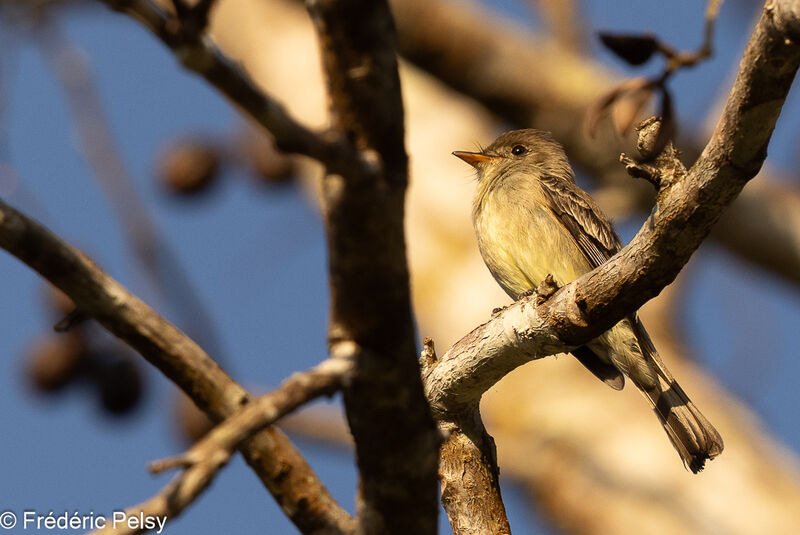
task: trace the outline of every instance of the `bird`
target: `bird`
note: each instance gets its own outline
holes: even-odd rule
[[[533,129],[507,131],[484,149],[476,152],[456,151],[452,153],[477,170],[477,182],[472,209],[472,218],[480,252],[487,267],[496,281],[513,300],[532,291],[550,274],[557,285],[562,286],[606,262],[622,248],[622,243],[608,219],[594,200],[576,184],[573,170],[561,145],[548,132]],[[685,465],[695,474],[722,452],[724,445],[719,433],[695,406],[667,368],[635,311],[628,315],[604,333],[571,352],[587,369],[613,389],[622,390],[626,375],[650,402],[670,440]]]

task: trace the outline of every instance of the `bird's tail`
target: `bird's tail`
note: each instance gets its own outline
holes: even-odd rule
[[[670,384],[660,379],[658,387],[643,392],[650,401],[672,443],[684,462],[692,472],[696,473],[703,469],[706,461],[714,458],[722,452],[724,446],[721,436],[711,424],[694,405],[677,382],[673,380]]]
[[[673,445],[678,452],[686,466],[694,473],[701,471],[707,460],[712,460],[721,453],[724,447],[722,438],[713,426],[694,405],[666,367],[654,347],[642,325],[637,318],[635,331],[644,355],[650,361],[657,371],[658,381],[654,388],[641,390],[651,403]]]

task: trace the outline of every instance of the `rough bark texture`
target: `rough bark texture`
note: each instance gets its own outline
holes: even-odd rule
[[[440,451],[441,500],[450,520],[453,535],[507,534],[511,532],[501,495],[494,442],[485,430],[477,408],[452,422],[440,421],[440,428],[447,434],[447,438]]]
[[[441,501],[450,522],[454,535],[466,535],[486,533],[511,533],[501,493],[495,445],[491,436],[487,433],[482,421],[479,408],[480,394],[472,395],[471,400],[449,406],[444,403],[436,403],[432,395],[440,385],[432,384],[431,377],[441,377],[447,373],[435,373],[431,371],[439,365],[432,340],[425,339],[420,364],[426,388],[438,426],[446,438],[440,450],[440,461]],[[475,373],[464,387],[471,393],[481,390],[475,384],[481,382],[480,370],[471,369]],[[490,359],[473,358],[473,362],[482,361],[485,365]],[[483,382],[487,389],[492,384]]]
[[[330,344],[334,347],[341,343],[354,343],[359,347],[353,379],[344,390],[345,407],[355,441],[360,480],[358,507],[359,533],[435,533],[437,526],[436,474],[438,438],[419,379],[404,235],[404,206],[407,183],[407,159],[404,143],[403,112],[397,66],[394,26],[388,6],[384,1],[316,0],[309,3],[309,10],[318,32],[329,93],[333,128],[351,140],[367,161],[373,162],[374,173],[362,174],[328,169],[322,188],[324,217],[328,242],[331,297]]]
[[[497,382],[517,367],[529,361],[568,350],[540,315],[540,308],[535,306],[535,297],[516,302],[494,315],[492,319],[477,327],[458,341],[433,365],[424,371],[424,381],[429,401],[438,418],[466,414],[478,404],[483,394]]]

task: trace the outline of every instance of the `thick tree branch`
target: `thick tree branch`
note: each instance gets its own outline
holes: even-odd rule
[[[29,266],[69,296],[81,312],[95,319],[109,331],[133,347],[189,395],[197,405],[215,421],[221,421],[249,402],[249,394],[193,341],[124,288],[79,251],[68,245],[42,226],[18,212],[0,200],[0,246]],[[248,462],[290,518],[303,533],[348,533],[353,523],[350,515],[336,503],[300,454],[282,433],[274,429],[266,429],[243,444],[240,449]]]
[[[350,341],[360,347],[353,381],[343,390],[348,419],[355,440],[360,479],[358,506],[361,533],[435,533],[437,526],[436,472],[438,436],[425,400],[417,366],[414,326],[412,320],[403,221],[408,162],[404,145],[403,112],[396,58],[394,24],[386,1],[362,0],[313,0],[307,6],[318,31],[329,92],[334,129],[353,141],[364,156],[374,161],[377,173],[369,178],[352,173],[339,173],[329,166],[323,184],[323,210],[328,240],[331,293],[331,318],[329,335],[332,345]]]
[[[437,419],[442,420],[462,417],[476,406],[484,392],[515,368],[529,361],[569,350],[569,346],[560,340],[556,331],[544,318],[535,302],[536,295],[516,302],[496,314],[490,320],[476,328],[453,345],[436,363],[425,370],[423,380],[428,398]]]
[[[495,444],[485,429],[481,418],[477,399],[455,410],[437,414],[438,425],[446,439],[440,450],[441,501],[450,522],[454,535],[470,535],[478,533],[507,534],[511,532],[501,494]],[[432,339],[427,338],[424,342],[420,363],[424,377],[431,377],[431,368],[438,364]]]
[[[453,535],[494,534],[510,534],[511,530],[500,491],[499,478],[494,441],[484,428],[478,408],[470,414],[450,421],[440,421],[440,427],[447,437],[440,451],[441,501],[450,521]]]

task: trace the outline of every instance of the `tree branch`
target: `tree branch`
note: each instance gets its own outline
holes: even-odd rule
[[[175,468],[183,468],[182,473],[176,477],[160,492],[149,500],[126,510],[129,515],[136,515],[142,512],[149,516],[161,517],[171,521],[196,500],[211,483],[218,473],[229,461],[235,450],[242,442],[302,405],[323,395],[330,395],[338,391],[352,369],[354,355],[342,353],[326,360],[308,371],[292,375],[276,389],[246,405],[224,421],[182,455],[150,463],[151,472],[158,473]],[[125,535],[146,532],[144,526],[134,530],[122,523],[116,527],[108,523],[105,528],[95,531],[95,535],[108,534]]]
[[[329,92],[334,129],[353,141],[365,159],[375,162],[376,173],[368,177],[351,172],[341,174],[329,166],[322,186],[323,208],[328,241],[331,294],[330,340],[333,347],[341,343],[355,343],[360,349],[353,381],[343,390],[348,419],[355,440],[357,462],[361,479],[358,506],[361,533],[436,533],[437,525],[436,463],[439,438],[426,403],[419,374],[410,299],[403,221],[407,173],[407,158],[404,145],[403,112],[396,58],[394,24],[386,1],[362,0],[315,0],[308,3],[309,12],[318,31]]]
[[[477,533],[510,534],[510,528],[501,494],[495,444],[483,426],[478,404],[479,398],[473,402],[438,415],[438,427],[446,438],[440,450],[441,501],[450,522],[454,535],[471,535]],[[432,369],[438,364],[433,342],[429,337],[424,342],[420,363],[424,377],[429,377]]]
[[[733,201],[747,182],[757,174],[766,157],[768,143],[800,62],[800,48],[794,41],[794,33],[785,31],[797,22],[785,9],[790,2],[778,0],[767,5],[745,51],[738,75],[717,128],[700,157],[684,177],[660,192],[658,205],[631,243],[608,263],[579,279],[571,290],[566,288],[545,305],[552,325],[563,325],[568,316],[572,325],[560,331],[562,339],[571,344],[581,343],[604,331],[630,311],[637,309],[672,281],[694,251],[707,236],[727,205]]]
[[[347,348],[342,344],[337,354],[305,372],[297,372],[284,381],[277,389],[256,399],[239,410],[216,427],[184,454],[152,463],[150,467],[152,472],[157,473],[177,467],[188,469],[196,465],[210,462],[219,468],[230,458],[238,445],[262,429],[273,424],[282,417],[308,402],[325,395],[331,395],[338,391],[349,378],[356,355],[353,348]]]
[[[446,434],[447,438],[440,451],[441,501],[450,521],[453,535],[471,535],[477,533],[510,535],[511,531],[500,490],[498,469],[494,442],[484,427],[477,409],[468,416],[450,421],[440,421],[440,427]]]
[[[0,200],[0,246],[32,268],[69,296],[81,312],[94,318],[110,332],[130,345],[188,394],[198,406],[215,421],[221,421],[249,402],[249,394],[222,370],[198,345],[129,292],[79,251],[70,246],[46,229]],[[336,503],[300,454],[282,433],[274,429],[266,429],[244,443],[240,449],[247,461],[290,518],[303,533],[348,533],[352,526],[351,516]]]

